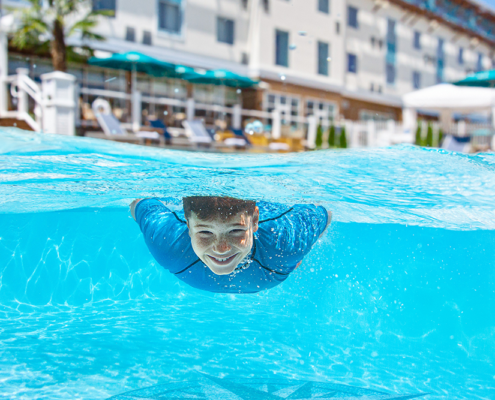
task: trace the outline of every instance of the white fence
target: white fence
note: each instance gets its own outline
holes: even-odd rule
[[[191,99],[184,100],[161,97],[142,96],[140,92],[135,92],[131,94],[113,91],[89,88],[81,88],[80,93],[88,96],[104,98],[108,100],[115,99],[122,99],[132,102],[131,122],[123,125],[138,131],[142,125],[142,110],[143,104],[149,104],[179,107],[185,109],[186,119],[192,119],[197,118],[197,111],[210,111],[228,117],[234,129],[242,129],[242,118],[255,118],[265,121],[271,128],[269,133],[273,139],[277,139],[290,130],[289,124],[297,127],[296,131],[306,139],[307,147],[314,149],[318,124],[321,123],[325,131],[324,143],[327,142],[328,129],[331,125],[331,121],[319,121],[312,116],[305,117],[301,116],[292,116],[286,121],[283,113],[276,110],[272,112],[242,109],[240,105],[227,106],[199,103]],[[392,121],[381,122],[369,121],[354,121],[342,120],[334,123],[337,130],[337,136],[344,126],[349,147],[362,147],[385,146],[402,143],[414,143],[414,135],[402,133],[402,125]]]
[[[42,82],[41,86],[28,77],[28,69],[19,68],[16,75],[0,78],[1,91],[0,118],[12,118],[26,122],[33,130],[60,134],[75,135],[76,115],[75,111],[77,94],[75,80],[72,75],[56,71],[41,76]],[[10,93],[10,102],[15,108],[9,111],[9,97]]]
[[[7,101],[0,102],[0,116],[16,118],[25,121],[36,131],[74,135],[76,125],[80,126],[78,104],[80,94],[87,97],[125,100],[131,104],[131,122],[121,124],[126,128],[138,132],[143,124],[143,105],[157,105],[178,107],[185,110],[185,119],[191,120],[198,117],[198,112],[205,111],[216,113],[228,118],[232,127],[241,130],[243,119],[254,118],[262,120],[271,130],[266,133],[275,139],[295,132],[306,141],[306,147],[311,148],[315,147],[318,126],[320,122],[324,130],[323,147],[326,147],[330,122],[318,120],[315,116],[290,116],[286,121],[283,113],[277,110],[270,112],[242,109],[240,105],[227,106],[199,103],[190,98],[185,100],[161,97],[144,96],[138,91],[129,93],[91,88],[79,88],[72,75],[56,72],[43,75],[41,86],[28,77],[28,69],[18,69],[17,74],[2,79],[4,85],[10,88],[10,103],[17,105],[15,110],[7,110]],[[403,125],[394,121],[357,121],[341,120],[335,122],[337,139],[344,127],[349,148],[376,147],[415,142],[416,130],[405,131]],[[474,148],[490,148],[493,136],[493,132],[490,126],[483,124],[468,124],[461,122],[451,125],[448,132],[460,136],[472,136],[471,143]],[[438,137],[439,124],[434,122],[431,126],[435,137]],[[424,123],[420,126],[422,138],[426,136],[428,125]]]

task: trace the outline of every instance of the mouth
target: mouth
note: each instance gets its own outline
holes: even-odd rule
[[[220,258],[221,257],[216,257],[209,255],[208,256],[214,263],[220,266],[224,266],[227,265],[234,260],[234,258],[240,253],[237,253],[233,255],[232,256]]]

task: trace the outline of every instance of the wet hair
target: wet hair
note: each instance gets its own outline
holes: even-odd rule
[[[192,212],[201,220],[209,221],[218,218],[224,221],[228,221],[232,217],[239,213],[244,212],[253,217],[256,205],[255,201],[244,200],[228,197],[204,196],[192,196],[183,198],[183,205],[185,217],[189,220]]]

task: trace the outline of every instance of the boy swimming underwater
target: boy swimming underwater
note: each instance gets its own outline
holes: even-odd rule
[[[284,281],[288,276],[302,261],[331,222],[331,213],[321,206],[307,205],[296,205],[292,207],[266,202],[257,202],[225,197],[194,196],[183,198],[183,212],[174,212],[158,199],[137,199],[130,206],[132,216],[140,226],[149,250],[158,263],[189,285],[196,288],[213,292],[232,293],[253,293],[274,287]]]

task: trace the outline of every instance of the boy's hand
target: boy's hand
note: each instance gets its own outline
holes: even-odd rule
[[[136,205],[143,199],[135,199],[130,205],[130,212],[134,220],[136,220],[135,213],[135,209]]]
[[[328,210],[327,209],[328,217],[328,221],[326,226],[324,230],[320,236],[318,237],[321,238],[323,236],[329,226],[330,226],[332,218],[332,212]]]

